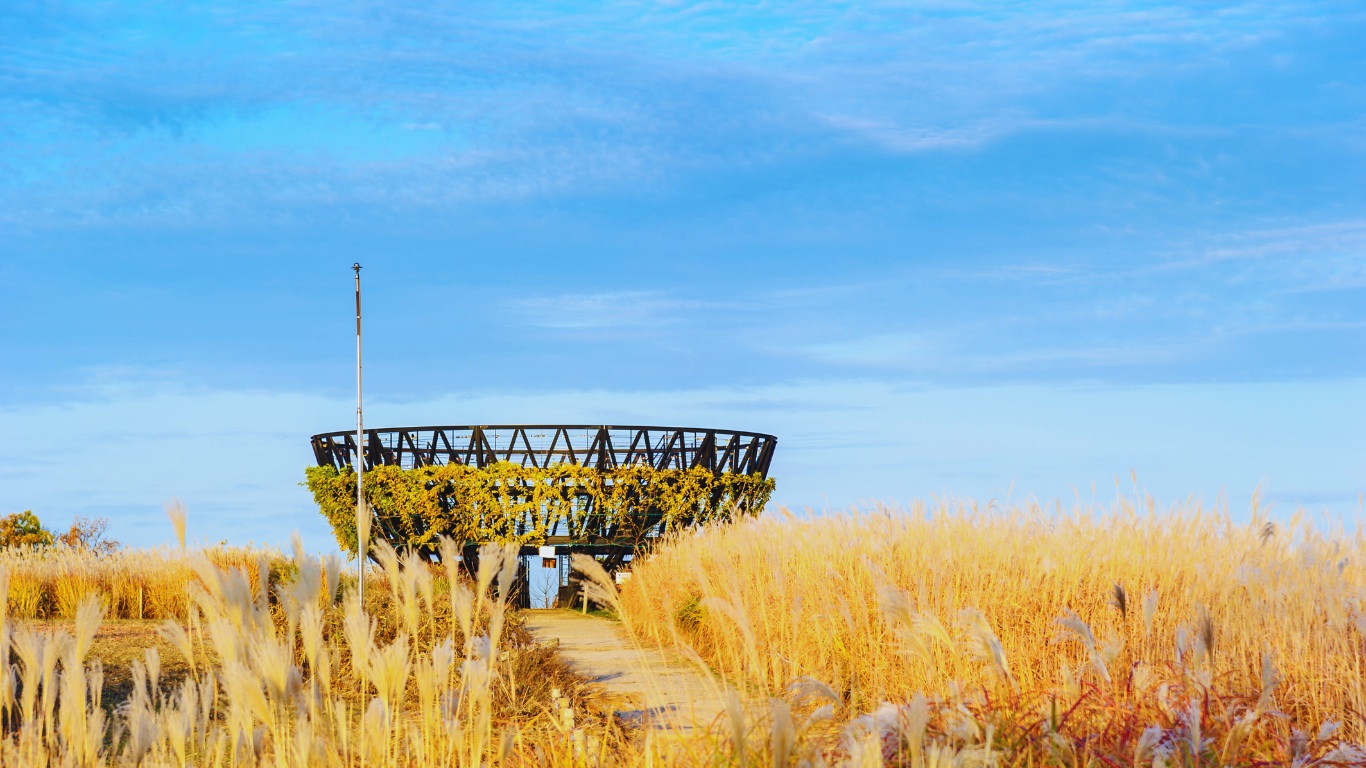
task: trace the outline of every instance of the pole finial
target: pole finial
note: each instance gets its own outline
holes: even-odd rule
[[[353,263],[353,270],[355,270],[358,274],[362,267],[357,261],[357,263]]]

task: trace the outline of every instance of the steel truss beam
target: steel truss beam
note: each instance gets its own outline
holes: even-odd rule
[[[649,426],[573,425],[470,425],[387,428],[366,430],[365,468],[390,464],[406,468],[453,463],[481,468],[503,460],[537,468],[564,462],[603,469],[642,463],[660,469],[688,469],[701,467],[716,473],[755,474],[767,477],[776,441],[773,435],[726,430]],[[340,431],[312,436],[311,443],[319,466],[349,467],[356,456],[355,432]]]

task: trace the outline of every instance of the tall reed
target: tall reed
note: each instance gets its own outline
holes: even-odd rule
[[[60,551],[0,554],[0,681],[0,765],[290,766],[589,765],[1144,766],[1365,765],[1362,653],[1366,651],[1366,542],[1360,532],[1324,534],[1300,518],[1279,529],[1257,513],[1247,525],[1191,504],[1167,510],[1125,501],[1108,510],[980,507],[944,504],[807,519],[778,515],[674,538],[638,561],[622,592],[592,558],[575,558],[591,598],[616,610],[637,639],[676,646],[720,677],[723,711],[682,731],[622,728],[567,681],[549,648],[529,644],[506,600],[518,566],[514,550],[486,545],[473,580],[460,572],[457,543],[443,542],[441,568],[378,545],[364,605],[336,562],[270,550],[154,550],[107,556]],[[150,591],[182,594],[167,612],[160,634],[188,662],[189,675],[171,680],[155,647],[134,665],[132,695],[120,702],[107,701],[101,660],[88,657],[103,617],[127,612],[135,584],[145,612]],[[29,616],[68,617],[45,631],[11,615],[10,607]]]
[[[214,547],[193,552],[169,548],[123,549],[107,554],[59,546],[47,548],[13,548],[0,550],[0,566],[12,574],[8,596],[9,610],[15,617],[26,619],[73,619],[79,604],[85,596],[93,596],[104,606],[106,619],[148,619],[185,618],[189,607],[187,588],[196,577],[192,562],[196,558],[206,558],[225,567],[243,567],[255,591],[260,592],[261,568],[278,572],[291,567],[288,559],[277,550],[258,548]]]
[[[165,621],[160,634],[187,659],[192,672],[182,680],[162,680],[162,660],[154,647],[134,667],[132,696],[112,711],[105,707],[101,661],[85,658],[110,603],[94,589],[75,601],[74,626],[39,631],[11,619],[0,606],[0,659],[13,659],[12,674],[0,674],[0,762],[5,765],[310,766],[402,765],[407,766],[492,765],[510,760],[568,765],[575,759],[565,733],[557,733],[549,711],[509,722],[507,688],[535,690],[547,680],[516,681],[517,675],[543,669],[544,652],[508,641],[513,622],[507,602],[518,562],[513,548],[485,545],[474,584],[457,571],[455,545],[447,542],[448,573],[436,575],[428,565],[379,547],[383,570],[373,576],[379,594],[365,605],[340,582],[338,562],[311,559],[298,544],[287,568],[271,568],[264,553],[250,570],[248,561],[227,565],[221,553],[189,553],[174,563],[193,574],[183,580],[188,608],[182,618]],[[0,589],[10,590],[13,562],[0,567]],[[31,575],[35,561],[49,565],[51,559],[19,558]]]
[[[1067,727],[1123,728],[1106,713],[1127,712],[1125,749],[1136,749],[1145,727],[1156,726],[1167,744],[1191,701],[1201,701],[1201,722],[1222,711],[1224,723],[1204,723],[1249,755],[1295,757],[1297,746],[1316,745],[1321,756],[1366,738],[1366,684],[1362,666],[1366,625],[1366,541],[1361,532],[1325,535],[1300,517],[1279,528],[1256,510],[1247,525],[1192,503],[1160,511],[1153,502],[1122,500],[1109,510],[987,506],[947,503],[807,518],[784,513],[677,537],[638,562],[620,600],[643,642],[686,645],[733,684],[784,702],[817,684],[833,720],[847,723],[881,712],[882,725],[908,717],[952,729],[948,711],[977,712],[978,743],[990,725],[1032,731],[1039,749],[1070,707],[1080,708]],[[1233,734],[1239,718],[1256,710],[1258,723]],[[1337,741],[1314,742],[1326,728]]]

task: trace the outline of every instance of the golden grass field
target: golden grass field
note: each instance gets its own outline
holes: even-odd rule
[[[687,644],[731,681],[786,708],[805,698],[793,749],[803,758],[818,762],[833,749],[850,760],[877,762],[870,753],[914,765],[929,749],[961,755],[997,749],[1002,764],[1129,765],[1366,764],[1365,725],[1366,543],[1361,532],[1324,536],[1301,518],[1281,528],[1259,516],[1242,525],[1192,504],[1168,510],[1122,502],[1107,511],[924,505],[805,520],[779,515],[684,537],[661,548],[636,568],[622,599],[634,631],[651,642]]]
[[[803,519],[782,513],[678,536],[638,562],[619,596],[607,575],[584,563],[592,592],[615,609],[638,643],[677,646],[728,688],[726,714],[680,735],[644,733],[611,717],[612,704],[526,635],[495,585],[512,581],[517,561],[495,546],[484,548],[477,579],[380,549],[362,604],[339,562],[267,550],[127,550],[100,556],[66,550],[0,553],[0,586],[9,596],[0,636],[11,674],[0,676],[0,762],[5,765],[328,766],[547,765],[1167,766],[1366,765],[1362,656],[1366,624],[1366,574],[1362,533],[1321,533],[1303,520],[1278,527],[1257,516],[1247,525],[1193,505],[1162,509],[1121,501],[1108,511],[927,505]]]

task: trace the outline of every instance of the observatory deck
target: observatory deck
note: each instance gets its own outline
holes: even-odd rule
[[[689,526],[730,515],[723,505],[739,501],[741,510],[760,509],[772,485],[765,485],[777,440],[770,434],[717,429],[655,426],[586,425],[465,425],[399,427],[364,430],[364,468],[391,467],[406,470],[453,465],[488,471],[493,487],[501,489],[480,502],[457,501],[455,486],[437,486],[433,518],[440,518],[459,503],[481,530],[497,530],[500,499],[526,499],[548,487],[539,483],[564,483],[568,488],[563,495],[527,506],[506,521],[504,535],[521,540],[520,555],[530,558],[539,554],[559,570],[561,588],[571,588],[568,554],[579,553],[605,557],[604,566],[612,571],[674,526]],[[680,507],[676,497],[667,508],[648,494],[652,479],[635,488],[615,485],[621,477],[649,477],[632,471],[649,467],[682,482],[677,473],[710,472],[708,482],[693,485],[696,498]],[[339,431],[311,436],[311,443],[318,466],[342,472],[352,467],[359,453],[355,431]],[[408,538],[412,514],[377,510],[375,533],[397,546]],[[567,464],[602,473],[604,483],[573,485],[584,475],[548,473],[522,487],[518,472],[498,469],[507,462],[523,469],[522,477],[536,477],[536,471]],[[628,489],[620,497],[623,507],[603,509],[609,502],[603,491],[619,487]],[[333,505],[333,524],[354,514],[354,505],[338,514],[346,502],[340,498]],[[474,556],[479,539],[466,537],[463,558]],[[434,556],[434,545],[426,541],[422,556]],[[541,526],[530,541],[528,531]]]

